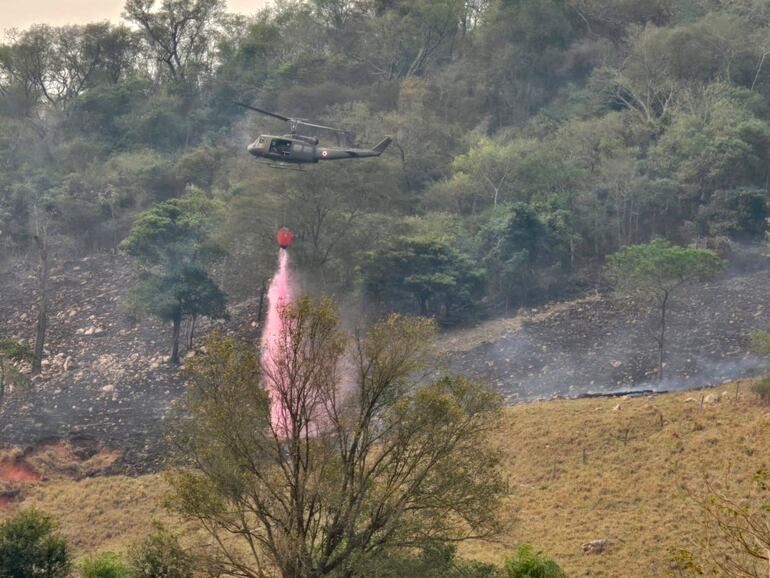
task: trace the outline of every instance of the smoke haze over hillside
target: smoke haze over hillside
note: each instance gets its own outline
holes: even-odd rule
[[[0,0],[0,13],[3,17],[0,21],[0,32],[13,28],[23,29],[35,24],[63,25],[70,24],[83,24],[97,21],[108,20],[114,22],[120,21],[125,2],[121,0],[100,0],[96,2],[89,0],[30,0],[22,3],[15,0]],[[231,12],[245,14],[252,14],[268,4],[268,0],[228,0],[227,9]]]

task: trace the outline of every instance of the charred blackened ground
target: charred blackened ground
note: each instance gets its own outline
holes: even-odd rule
[[[649,332],[649,319],[622,301],[598,295],[538,311],[534,310],[510,321],[507,327],[499,321],[490,325],[491,339],[467,343],[450,337],[444,341],[454,370],[487,379],[504,393],[509,402],[628,389],[680,389],[705,386],[767,369],[768,363],[749,354],[748,335],[755,330],[767,330],[770,323],[768,296],[770,277],[767,259],[755,248],[742,248],[733,258],[731,270],[716,280],[681,290],[671,306],[667,332],[667,361],[662,382],[656,379],[657,347]]]
[[[669,389],[704,385],[743,375],[767,365],[749,355],[747,335],[753,330],[770,328],[768,305],[770,266],[756,249],[734,256],[735,267],[722,278],[687,290],[676,299],[670,317],[667,376],[662,384],[655,383],[656,349],[640,317],[624,305],[599,294],[443,335],[442,342],[454,370],[483,377],[504,392],[509,402],[635,387],[659,387]],[[34,378],[26,390],[12,392],[0,417],[0,446],[30,452],[42,443],[89,444],[119,454],[108,471],[143,472],[159,469],[166,453],[163,437],[170,408],[183,391],[183,379],[177,369],[165,363],[169,348],[169,329],[151,318],[132,322],[123,309],[133,273],[128,259],[104,256],[63,263],[53,271],[47,353],[42,375]],[[6,336],[29,341],[34,336],[36,287],[34,272],[20,265],[0,273],[0,323]],[[218,328],[258,343],[260,331],[257,321],[258,299],[231,306],[231,320]],[[195,346],[214,326],[199,322]]]
[[[172,403],[183,392],[183,380],[177,369],[166,362],[169,348],[169,330],[152,319],[132,320],[124,310],[133,270],[128,259],[104,256],[62,263],[54,270],[51,278],[49,331],[42,374],[33,378],[28,387],[12,392],[0,417],[0,447],[30,448],[44,440],[95,440],[108,447],[120,449],[123,472],[155,470],[162,464],[165,452],[163,437],[167,416]],[[0,274],[0,323],[8,336],[29,341],[35,332],[36,283],[34,272],[18,265]],[[221,329],[253,338],[257,336],[256,323],[252,324],[252,302],[233,308],[233,322]],[[197,334],[203,336],[212,329],[212,325],[199,322]]]

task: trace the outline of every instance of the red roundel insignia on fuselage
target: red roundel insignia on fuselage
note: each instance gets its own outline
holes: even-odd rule
[[[321,154],[322,154],[322,157],[327,157],[328,155],[328,151],[324,150],[323,150]]]

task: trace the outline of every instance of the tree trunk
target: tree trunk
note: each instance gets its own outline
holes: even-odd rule
[[[175,312],[173,319],[172,348],[170,359],[170,364],[179,365],[179,344],[181,328],[181,312]]]
[[[34,353],[35,357],[33,361],[33,373],[36,374],[40,373],[44,350],[48,319],[48,298],[49,264],[46,243],[37,236],[36,241],[38,246],[40,262],[39,266],[38,281],[39,296],[38,301],[38,312]]]
[[[670,295],[666,289],[661,303],[661,318],[659,335],[657,340],[658,344],[658,381],[661,381],[663,377],[664,355],[665,334],[666,326],[667,302]]]
[[[0,410],[2,410],[5,394],[5,363],[2,357],[0,357]]]
[[[193,314],[190,321],[190,325],[189,332],[187,342],[187,350],[189,351],[193,349],[194,338],[194,334],[195,330],[197,316]]]
[[[257,322],[261,322],[263,317],[264,311],[264,305],[266,293],[266,287],[264,282],[263,282],[260,289],[259,304],[258,309]]]

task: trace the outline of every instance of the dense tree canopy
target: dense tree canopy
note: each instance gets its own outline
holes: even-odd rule
[[[104,23],[64,27],[36,26],[10,34],[0,47],[0,253],[5,258],[34,248],[34,230],[43,217],[52,234],[52,250],[79,253],[115,249],[141,212],[194,190],[220,205],[214,234],[229,256],[218,265],[223,287],[234,297],[250,296],[266,282],[275,256],[268,240],[279,225],[297,232],[296,263],[307,286],[350,296],[363,286],[372,291],[372,254],[381,258],[403,239],[425,237],[431,223],[452,219],[452,230],[433,235],[451,259],[421,273],[436,280],[465,278],[457,306],[514,307],[598,283],[603,258],[623,247],[660,237],[685,245],[703,236],[748,240],[764,236],[770,148],[770,66],[767,40],[770,14],[762,0],[700,2],[696,0],[309,0],[281,3],[250,16],[228,14],[221,0],[127,0],[122,25]],[[278,121],[242,111],[232,101],[252,102],[265,108],[342,126],[365,144],[393,134],[396,143],[381,159],[309,167],[305,173],[271,170],[249,158],[243,147],[258,133],[285,130]],[[389,306],[407,310],[417,305],[442,319],[455,317],[454,304],[442,308],[434,298],[388,299]],[[518,246],[510,227],[527,229],[536,247]]]
[[[213,214],[217,205],[199,195],[192,195],[166,201],[139,215],[131,233],[120,245],[124,251],[137,258],[141,268],[132,296],[136,308],[145,311],[173,324],[172,346],[170,359],[172,363],[179,363],[179,346],[181,323],[185,317],[206,316],[217,320],[226,317],[226,297],[217,284],[209,275],[205,267],[207,259],[219,250],[210,242]]]

